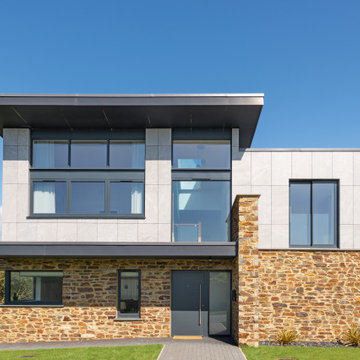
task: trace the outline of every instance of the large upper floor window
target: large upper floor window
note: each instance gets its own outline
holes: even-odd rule
[[[231,159],[230,155],[231,143],[230,139],[231,133],[220,129],[208,130],[200,130],[173,130],[172,206],[172,236],[174,242],[218,242],[229,241],[231,188]]]
[[[10,305],[62,305],[62,293],[63,273],[60,271],[5,271],[5,304]]]
[[[145,132],[141,131],[92,132],[80,131],[75,132],[49,131],[32,131],[33,144],[32,148],[31,187],[31,216],[40,217],[133,217],[138,218],[144,216],[144,200]]]
[[[311,181],[290,181],[290,245],[302,247],[336,247],[338,244],[338,181],[316,180]]]

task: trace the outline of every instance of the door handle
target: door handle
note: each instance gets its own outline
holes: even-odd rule
[[[199,291],[200,289],[199,298],[199,326],[201,326],[202,320],[202,313],[201,309],[202,297],[202,285],[200,282]]]

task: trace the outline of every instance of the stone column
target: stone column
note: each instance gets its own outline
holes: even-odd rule
[[[233,264],[233,289],[236,290],[236,299],[232,304],[233,317],[232,332],[234,339],[239,345],[258,346],[259,341],[258,324],[258,290],[259,266],[258,243],[258,201],[259,195],[237,195],[234,202],[232,210],[232,240],[238,242],[238,254]]]

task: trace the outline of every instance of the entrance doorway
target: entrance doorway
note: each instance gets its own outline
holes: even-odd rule
[[[231,288],[231,275],[230,271],[172,271],[171,305],[172,327],[172,336],[185,335],[185,336],[198,335],[205,336],[226,335],[230,335],[231,317],[231,300],[230,296]]]

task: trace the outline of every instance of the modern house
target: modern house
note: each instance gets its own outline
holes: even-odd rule
[[[263,341],[272,341],[280,329],[295,329],[302,341],[334,342],[348,326],[359,320],[360,312],[360,149],[253,149],[251,145],[263,104],[263,94],[184,95],[0,95],[0,120],[4,145],[2,239],[0,243],[0,299],[3,291],[0,308],[0,342],[55,341],[136,337],[205,336],[230,335],[240,344],[255,345]]]

